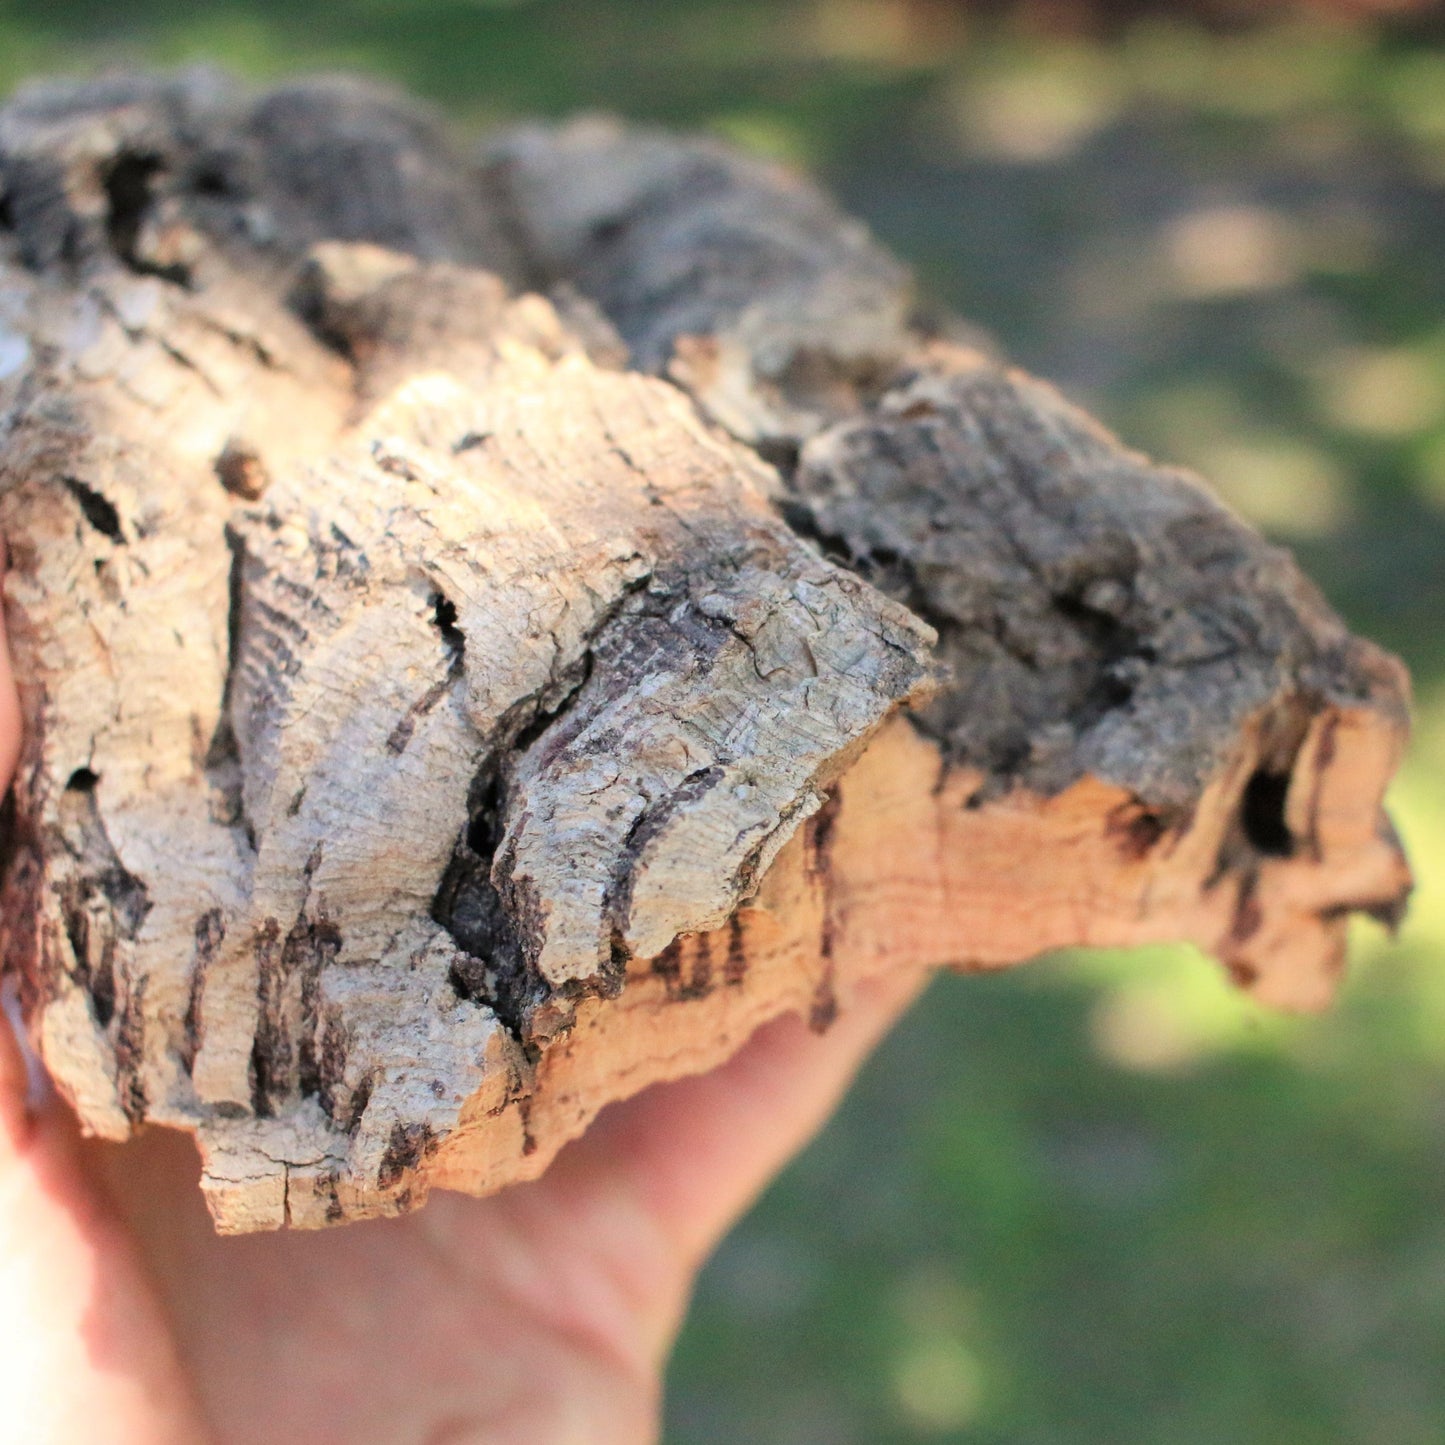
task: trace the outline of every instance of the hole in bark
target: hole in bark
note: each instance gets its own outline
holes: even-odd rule
[[[462,953],[449,972],[449,981],[459,997],[488,1005],[518,1040],[524,1039],[527,1014],[546,996],[547,986],[527,965],[515,928],[491,877],[492,861],[500,841],[504,797],[501,777],[493,761],[474,778],[468,797],[468,822],[434,899],[431,916],[453,936]]]
[[[99,775],[88,767],[82,767],[73,771],[66,783],[66,791],[71,792],[89,793],[93,791],[99,780]]]
[[[114,1018],[116,1001],[113,967],[101,967],[90,980],[89,987],[94,1015],[101,1028],[107,1028]]]
[[[628,220],[624,218],[607,218],[594,223],[590,229],[590,236],[593,242],[599,246],[607,246],[618,242],[628,229]]]
[[[225,161],[219,157],[208,157],[198,164],[190,179],[189,188],[195,195],[212,199],[229,199],[237,196],[241,191],[228,173]]]
[[[501,793],[499,781],[494,774],[485,783],[478,796],[469,820],[466,832],[466,844],[479,858],[491,858],[500,839]]]
[[[1245,788],[1241,808],[1241,821],[1245,836],[1258,852],[1267,856],[1290,857],[1295,844],[1285,818],[1285,806],[1290,780],[1290,774],[1260,769],[1253,774]]]
[[[112,162],[103,179],[108,204],[107,231],[113,249],[124,259],[131,260],[145,213],[151,203],[153,180],[162,167],[159,156],[148,153],[123,152]]]
[[[1133,684],[1105,670],[1087,693],[1075,713],[1075,720],[1079,725],[1081,731],[1099,720],[1106,714],[1127,705],[1135,694]]]
[[[154,199],[154,181],[165,167],[160,155],[148,152],[121,152],[102,176],[108,205],[106,224],[107,237],[114,254],[132,270],[184,285],[190,281],[189,267],[179,264],[160,264],[147,260],[137,252],[143,223]]]
[[[432,903],[431,917],[452,935],[463,954],[450,969],[449,982],[460,997],[487,1005],[524,1048],[530,1047],[530,1019],[554,992],[525,956],[517,924],[492,879],[492,864],[503,837],[506,781],[498,758],[488,759],[473,779],[467,799],[467,822]],[[520,757],[553,725],[577,690],[573,688],[554,708],[541,707],[512,740],[507,752]],[[443,631],[454,626],[455,610],[445,598],[438,597],[437,624]],[[590,654],[580,676],[585,679],[591,666]]]
[[[1115,614],[1113,607],[1106,610],[1091,604],[1077,593],[1053,597],[1053,606],[1079,633],[1088,646],[1098,653],[1098,674],[1072,709],[1070,719],[1080,734],[1095,725],[1107,714],[1128,705],[1134,697],[1135,685],[1124,673],[1124,665],[1131,661],[1147,663],[1155,660],[1154,650],[1142,641],[1137,631]],[[1122,609],[1128,606],[1127,584],[1118,578],[1094,578],[1095,583],[1118,594],[1118,607]]]
[[[87,521],[92,527],[117,545],[124,545],[126,540],[123,534],[117,509],[105,496],[76,477],[64,477],[64,484],[74,497]]]
[[[807,502],[784,498],[777,502],[777,509],[783,521],[800,539],[812,543],[825,559],[848,571],[862,571],[859,558],[853,555],[839,537],[824,531],[819,525],[814,509]]]
[[[785,480],[791,479],[796,470],[800,455],[800,448],[797,442],[789,438],[768,438],[760,441],[755,449],[762,460],[775,467],[783,476]]]
[[[440,634],[449,652],[455,656],[461,656],[465,649],[465,635],[457,625],[458,612],[455,604],[442,593],[438,592],[432,596],[433,622]]]

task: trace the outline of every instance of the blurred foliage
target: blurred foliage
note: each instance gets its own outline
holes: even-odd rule
[[[945,978],[884,1047],[833,1124],[762,1200],[708,1268],[670,1375],[668,1440],[837,1444],[939,1440],[1047,1445],[1431,1445],[1445,1437],[1445,240],[1445,47],[1386,29],[1280,14],[1255,28],[1212,33],[1160,9],[1092,39],[932,0],[332,0],[303,6],[277,0],[0,0],[0,89],[47,68],[211,59],[254,75],[342,65],[382,72],[441,103],[469,129],[519,114],[595,108],[714,132],[816,171],[918,270],[925,293],[989,329],[1017,360],[1051,377],[1148,451],[1207,471],[1234,504],[1295,549],[1350,621],[1402,653],[1418,679],[1418,738],[1393,806],[1421,878],[1415,911],[1395,944],[1362,925],[1342,1005],[1320,1020],[1268,1016],[1228,989],[1209,964],[1183,949],[1059,958],[998,978]]]

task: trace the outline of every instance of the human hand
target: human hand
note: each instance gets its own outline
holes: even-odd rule
[[[821,1038],[791,1016],[763,1028],[734,1060],[712,1074],[655,1087],[609,1110],[536,1181],[481,1200],[440,1192],[417,1214],[326,1231],[223,1238],[214,1235],[198,1190],[198,1158],[187,1136],[156,1129],[123,1146],[83,1140],[66,1105],[35,1087],[15,1038],[0,1024],[0,1389],[7,1441],[17,1445],[166,1445],[207,1441],[417,1445],[505,1442],[521,1445],[636,1445],[656,1437],[663,1368],[701,1262],[765,1184],[825,1120],[862,1060],[920,988],[917,974],[874,982]],[[20,748],[20,709],[0,628],[0,787],[8,787]]]

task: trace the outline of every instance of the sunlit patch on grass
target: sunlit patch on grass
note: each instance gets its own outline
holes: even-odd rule
[[[1349,488],[1342,469],[1323,450],[1291,435],[1243,435],[1207,448],[1198,460],[1202,471],[1222,496],[1258,526],[1284,537],[1313,538],[1331,535],[1349,522],[1351,510]]]
[[[1195,298],[1263,291],[1288,285],[1298,278],[1300,247],[1295,228],[1288,217],[1277,211],[1254,205],[1223,205],[1199,209],[1178,217],[1167,226],[1162,240],[1178,293]]]
[[[1416,475],[1420,492],[1426,500],[1440,510],[1445,513],[1445,432],[1427,439],[1419,449]]]
[[[1440,1044],[1445,1058],[1445,686],[1438,681],[1417,699],[1411,748],[1402,772],[1387,800],[1415,872],[1416,888],[1401,940],[1430,951],[1437,963],[1432,971],[1439,981],[1442,1003]],[[1369,942],[1372,949],[1388,946],[1377,931]]]
[[[976,155],[1015,162],[1038,163],[1057,161],[1070,155],[1117,116],[1125,98],[1117,70],[1095,49],[1079,45],[1059,45],[1048,48],[1028,66],[1002,65],[991,73],[978,73],[964,79],[957,87],[953,107],[963,148]]]
[[[927,1434],[951,1433],[975,1424],[990,1398],[997,1404],[1000,1382],[985,1362],[980,1333],[982,1300],[957,1275],[957,1261],[946,1256],[918,1260],[889,1292],[889,1311],[901,1335],[889,1371],[898,1412],[914,1430]]]
[[[1171,1074],[1190,1072],[1214,1056],[1233,1050],[1272,1049],[1288,1034],[1289,1022],[1261,1007],[1231,984],[1221,968],[1192,945],[1163,944],[1125,950],[1092,950],[1066,956],[1060,981],[1081,976],[1095,983],[1098,993],[1088,1018],[1089,1043],[1096,1056],[1115,1067],[1133,1072]]]
[[[1410,138],[1429,143],[1445,143],[1445,54],[1431,51],[1409,54],[1399,58],[1384,72],[1383,96],[1399,125]]]
[[[976,1419],[984,1394],[984,1374],[978,1358],[960,1338],[946,1333],[927,1334],[910,1341],[898,1354],[892,1372],[893,1390],[900,1413],[912,1428],[922,1432],[944,1434],[964,1429]]]
[[[1214,1041],[1198,1027],[1198,1019],[1182,1013],[1174,996],[1163,992],[1155,984],[1142,982],[1117,988],[1101,995],[1090,1014],[1089,1029],[1094,1051],[1108,1062],[1130,1071],[1172,1073],[1186,1071],[1213,1050]]]
[[[1394,348],[1350,348],[1326,358],[1320,372],[1319,397],[1321,407],[1331,422],[1343,428],[1383,438],[1407,437],[1445,418],[1445,371],[1440,358],[1431,348],[1402,347]]]
[[[1354,514],[1353,488],[1342,464],[1322,445],[1298,433],[1260,428],[1237,388],[1219,379],[1163,387],[1138,402],[1128,433],[1164,461],[1196,470],[1216,493],[1254,524],[1285,539],[1315,539],[1336,534],[1349,524]],[[1299,339],[1281,338],[1281,344],[1293,347]]]
[[[758,109],[727,112],[714,117],[708,122],[708,128],[726,140],[758,155],[802,169],[817,165],[819,159],[806,131],[778,112]]]
[[[1311,110],[1335,106],[1357,86],[1370,56],[1368,38],[1349,28],[1299,20],[1255,27],[1232,35],[1211,34],[1185,19],[1155,14],[1132,25],[1121,43],[1120,58],[1139,94],[1206,112],[1220,112],[1247,120],[1278,121]]]
[[[944,4],[921,4],[916,0],[817,0],[800,8],[805,48],[812,54],[829,60],[908,68],[939,65],[963,37],[963,18],[958,8]]]

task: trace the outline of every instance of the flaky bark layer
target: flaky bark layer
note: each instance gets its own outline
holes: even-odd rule
[[[1040,384],[915,330],[904,269],[798,179],[713,146],[591,122],[504,135],[468,164],[407,104],[353,82],[306,82],[257,98],[200,75],[33,88],[0,115],[0,519],[12,556],[5,596],[28,724],[4,883],[5,952],[43,1058],[90,1131],[119,1139],[147,1121],[197,1132],[211,1208],[223,1230],[313,1225],[413,1208],[433,1185],[487,1191],[533,1175],[610,1100],[723,1059],[765,1018],[799,1008],[824,1028],[855,980],[884,967],[1000,966],[1061,945],[1193,937],[1271,1001],[1314,1007],[1329,997],[1352,908],[1394,918],[1410,880],[1379,804],[1406,730],[1400,667],[1345,631],[1298,572],[1187,477],[1149,466]]]

